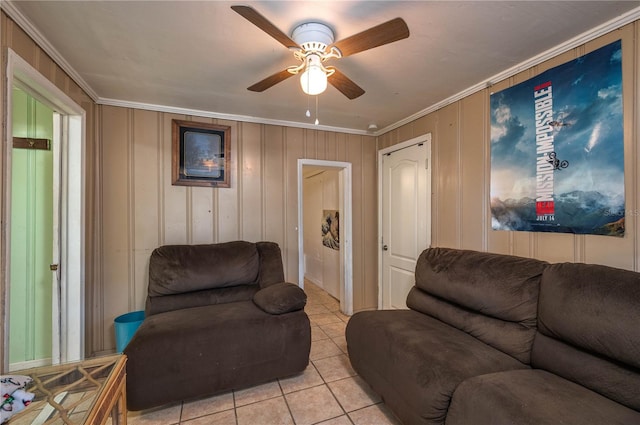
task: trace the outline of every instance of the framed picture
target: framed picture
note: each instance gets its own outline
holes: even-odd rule
[[[230,127],[226,126],[188,121],[172,120],[172,185],[201,186],[230,188]]]

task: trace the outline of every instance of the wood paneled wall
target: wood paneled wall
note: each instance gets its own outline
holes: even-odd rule
[[[554,262],[573,261],[603,264],[636,271],[640,270],[640,230],[638,224],[640,197],[638,130],[637,89],[640,85],[640,50],[637,42],[639,34],[639,20],[512,77],[378,137],[379,150],[426,133],[432,133],[433,171],[432,200],[432,246],[462,248],[532,257]],[[626,220],[626,232],[623,238],[600,236],[506,231],[491,230],[490,195],[490,116],[489,101],[491,92],[502,90],[612,42],[622,38],[623,62],[623,84]]]
[[[124,312],[143,308],[146,295],[148,262],[151,251],[159,245],[211,243],[240,239],[252,241],[268,240],[277,242],[282,248],[286,279],[295,283],[298,279],[297,161],[301,158],[344,161],[353,163],[353,196],[354,310],[373,309],[377,306],[377,258],[375,249],[377,222],[376,140],[372,137],[233,121],[228,121],[108,106],[97,106],[97,132],[99,144],[101,191],[98,195],[99,231],[102,275],[96,277],[96,286],[91,295],[97,309],[92,331],[92,349],[98,351],[113,349],[114,343],[112,319]],[[171,185],[171,119],[190,120],[231,126],[231,189],[175,186]]]

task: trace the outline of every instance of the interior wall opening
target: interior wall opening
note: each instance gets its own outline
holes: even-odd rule
[[[50,314],[49,326],[50,340],[49,357],[44,357],[43,361],[55,363],[79,360],[84,357],[84,264],[85,188],[85,155],[84,151],[86,112],[72,99],[12,50],[8,48],[7,61],[7,99],[5,140],[13,141],[13,92],[16,87],[53,112],[52,135],[52,178],[48,196],[52,198],[52,208],[47,219],[52,221],[51,238],[52,252],[48,255],[50,262],[46,265],[52,300],[47,310],[42,309],[41,314]],[[7,225],[2,227],[2,251],[6,266],[0,277],[4,307],[2,316],[3,330],[1,370],[9,370],[11,338],[19,338],[19,333],[12,335],[11,296],[12,241],[26,240],[26,233],[12,227],[13,218],[12,188],[14,167],[19,167],[19,155],[14,158],[12,142],[4,145],[5,191],[1,220]],[[21,368],[25,362],[16,362]],[[13,318],[13,326],[18,319]]]
[[[352,298],[351,209],[351,163],[301,159],[298,163],[298,176],[299,200],[298,204],[299,242],[299,281],[302,288],[307,280],[340,302],[340,310],[346,314],[353,314]]]

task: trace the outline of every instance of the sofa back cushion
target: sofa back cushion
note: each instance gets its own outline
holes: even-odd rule
[[[259,270],[258,282],[261,288],[265,288],[274,284],[280,283],[285,281],[281,250],[278,244],[274,242],[264,241],[255,243],[258,251],[260,261]]]
[[[589,388],[636,410],[640,410],[640,327],[640,274],[607,266],[572,263],[550,265],[544,272],[541,283],[538,319],[538,335],[535,340],[532,355],[532,365],[552,372]]]
[[[543,270],[549,263],[533,259],[497,254],[446,248],[431,248],[424,251],[417,262],[415,278],[417,290],[412,291],[406,301],[410,308],[432,316],[472,335],[484,342],[516,358],[524,363],[529,363],[531,347],[535,333],[539,285]]]
[[[260,259],[255,243],[243,241],[235,241],[223,243],[204,245],[168,245],[159,247],[152,252],[149,267],[149,275],[148,296],[152,297],[179,294],[210,289],[252,284],[257,284],[260,270]]]

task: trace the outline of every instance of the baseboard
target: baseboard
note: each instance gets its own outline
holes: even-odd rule
[[[20,362],[13,363],[9,364],[9,371],[13,371],[32,368],[36,367],[47,366],[52,364],[52,358],[46,358],[44,359],[40,359],[28,361]]]

